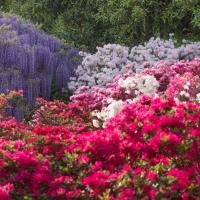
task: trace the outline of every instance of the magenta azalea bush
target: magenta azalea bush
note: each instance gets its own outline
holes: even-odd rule
[[[31,120],[27,123],[23,122],[19,123],[12,117],[8,116],[6,111],[9,107],[9,101],[22,95],[22,91],[14,92],[0,96],[0,199],[5,200],[37,199],[42,200],[74,200],[91,199],[98,200],[169,199],[195,200],[199,198],[200,188],[200,84],[200,60],[196,59],[190,62],[180,62],[168,67],[161,62],[154,68],[145,70],[138,74],[131,72],[116,77],[113,82],[104,88],[94,87],[90,89],[82,86],[72,98],[73,101],[67,104],[59,101],[48,102],[42,99],[37,100],[38,108],[34,113]]]

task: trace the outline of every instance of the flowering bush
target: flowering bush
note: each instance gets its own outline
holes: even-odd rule
[[[55,126],[60,125],[64,126],[68,128],[68,130],[75,132],[79,132],[85,130],[87,130],[87,128],[92,128],[91,118],[90,113],[91,113],[93,109],[87,106],[86,102],[81,102],[81,101],[74,103],[70,103],[66,104],[62,102],[59,101],[49,102],[45,100],[41,99],[37,99],[37,102],[39,107],[34,113],[32,117],[31,124],[34,126],[40,126],[53,125]]]
[[[70,78],[71,80],[68,84],[70,90],[75,91],[80,86],[104,86],[108,83],[112,82],[113,79],[116,75],[123,74],[128,71],[131,66],[132,70],[138,73],[145,68],[150,68],[154,66],[158,62],[162,60],[165,61],[166,65],[171,65],[181,60],[191,60],[196,57],[200,57],[200,42],[195,42],[187,45],[185,41],[182,46],[176,49],[172,37],[168,40],[163,40],[159,38],[152,38],[143,45],[135,46],[129,51],[129,47],[126,47],[114,44],[107,44],[102,47],[97,47],[97,51],[94,55],[82,53],[83,59],[82,64],[77,68],[76,72],[76,76]]]
[[[69,88],[73,91],[79,87],[80,86],[85,86],[104,85],[109,82],[111,82],[114,77],[118,74],[125,73],[127,70],[125,66],[128,62],[130,62],[128,59],[129,52],[129,48],[114,44],[108,44],[103,47],[104,48],[98,47],[97,48],[97,52],[93,55],[85,53],[82,53],[83,59],[82,64],[77,67],[76,72],[76,77],[71,77],[71,82],[68,83]]]
[[[4,200],[19,199],[29,200],[33,199],[54,200],[75,199],[79,200],[86,199],[128,200],[137,199],[172,199],[193,200],[198,199],[200,191],[200,68],[200,60],[196,58],[192,61],[181,61],[169,66],[163,62],[159,62],[154,68],[148,68],[138,73],[133,72],[131,63],[126,67],[126,71],[115,77],[112,82],[103,87],[81,86],[68,104],[58,101],[49,102],[41,98],[37,99],[37,107],[28,123],[22,122],[17,122],[15,118],[8,116],[8,110],[18,102],[20,102],[23,94],[22,90],[15,92],[11,91],[7,94],[0,95],[0,199]],[[114,59],[107,54],[110,60]]]
[[[170,199],[174,198],[179,199],[197,199],[200,191],[199,183],[200,179],[200,160],[199,156],[200,144],[200,104],[185,102],[178,104],[171,98],[167,99],[158,98],[144,97],[136,103],[127,104],[123,109],[120,114],[109,120],[104,130],[91,130],[87,128],[76,131],[70,131],[67,124],[62,125],[63,121],[57,120],[57,125],[46,124],[42,122],[38,125],[33,126],[18,123],[12,118],[5,120],[5,118],[0,118],[0,138],[1,142],[0,149],[0,172],[1,176],[0,185],[0,199],[12,199],[112,199]],[[56,116],[60,115],[61,120],[64,113],[65,105],[57,102],[55,104],[44,101],[42,103],[45,108],[49,107],[48,112],[51,111],[52,119]],[[74,117],[79,115],[79,113],[73,113]],[[73,120],[74,124],[76,127],[77,122]],[[65,116],[68,117],[67,111]]]
[[[112,83],[108,84],[104,88],[100,87],[92,87],[91,89],[88,87],[82,87],[77,90],[75,95],[70,98],[75,102],[82,101],[88,106],[93,108],[92,115],[94,119],[93,124],[97,127],[108,120],[110,118],[117,114],[121,109],[123,104],[134,102],[138,101],[142,95],[146,95],[154,97],[160,96],[161,97],[173,97],[177,101],[192,101],[198,98],[200,91],[200,62],[199,58],[194,60],[189,62],[190,61],[179,62],[173,65],[168,66],[163,62],[158,63],[155,67],[150,69],[146,69],[141,72],[136,74],[130,70],[126,73],[115,77]]]
[[[63,88],[67,89],[67,83],[71,75],[73,75],[73,71],[76,66],[78,61],[74,59],[79,58],[78,51],[65,45],[58,39],[48,35],[43,31],[38,29],[30,22],[21,20],[15,16],[9,16],[0,15],[0,80],[1,78],[0,87],[0,93],[6,93],[11,90],[24,90],[24,96],[30,106],[34,106],[36,97],[41,97],[46,99],[50,98],[52,87],[56,85],[60,93]],[[16,116],[15,112],[13,109],[12,113]]]

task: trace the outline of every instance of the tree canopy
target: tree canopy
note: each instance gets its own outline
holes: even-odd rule
[[[32,0],[4,0],[2,6],[3,11],[15,13],[26,19],[30,19],[48,32],[65,40],[70,44],[80,48],[85,48],[89,50],[94,50],[97,45],[102,45],[106,43],[118,43],[126,45],[134,45],[147,40],[153,36],[159,36],[162,38],[167,38],[169,33],[174,33],[177,38],[195,39],[199,39],[200,27],[200,1],[196,0],[112,0]]]

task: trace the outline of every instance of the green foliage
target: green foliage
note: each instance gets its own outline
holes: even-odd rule
[[[53,101],[55,99],[60,100],[66,103],[68,103],[70,100],[70,96],[72,95],[70,91],[66,89],[64,89],[61,91],[59,90],[57,84],[56,86],[55,80],[52,85],[51,92],[51,100]]]
[[[46,30],[47,30],[51,27],[50,22],[53,22],[54,18],[54,14],[51,12],[50,11],[48,3],[48,1],[44,0],[16,0],[10,1],[12,0],[6,0],[4,4],[3,11],[8,11],[12,13],[15,13],[25,18],[26,19],[30,19],[40,26]]]
[[[198,6],[198,7],[194,9],[193,13],[194,17],[192,21],[193,25],[198,28],[200,29],[200,6]]]
[[[44,29],[52,34],[65,40],[69,44],[85,50],[95,50],[96,46],[105,44],[106,43],[118,43],[130,46],[147,40],[153,36],[159,36],[163,38],[167,38],[169,33],[173,32],[177,38],[184,38],[199,39],[200,27],[200,4],[199,0],[125,0],[67,0],[69,1],[61,0],[4,0],[2,6],[3,10],[18,14],[27,19],[31,18],[36,23],[40,25]]]

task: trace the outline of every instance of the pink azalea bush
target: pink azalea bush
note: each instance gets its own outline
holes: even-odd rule
[[[110,117],[109,116],[113,117],[112,113],[107,107],[113,107],[112,105],[117,103],[119,104],[122,100],[126,105],[126,103],[138,101],[142,95],[146,95],[154,97],[160,96],[161,97],[172,97],[179,101],[192,101],[198,98],[200,91],[200,59],[195,59],[192,61],[181,61],[175,64],[170,66],[166,66],[164,62],[157,63],[157,65],[153,68],[143,70],[140,74],[136,74],[130,69],[135,66],[127,66],[130,68],[128,72],[124,74],[115,77],[112,83],[108,84],[104,88],[95,86],[91,88],[85,86],[78,89],[75,95],[70,98],[75,102],[83,102],[90,107],[94,108],[93,114],[94,118],[101,122],[107,121]],[[116,110],[121,110],[122,106],[121,107]]]

